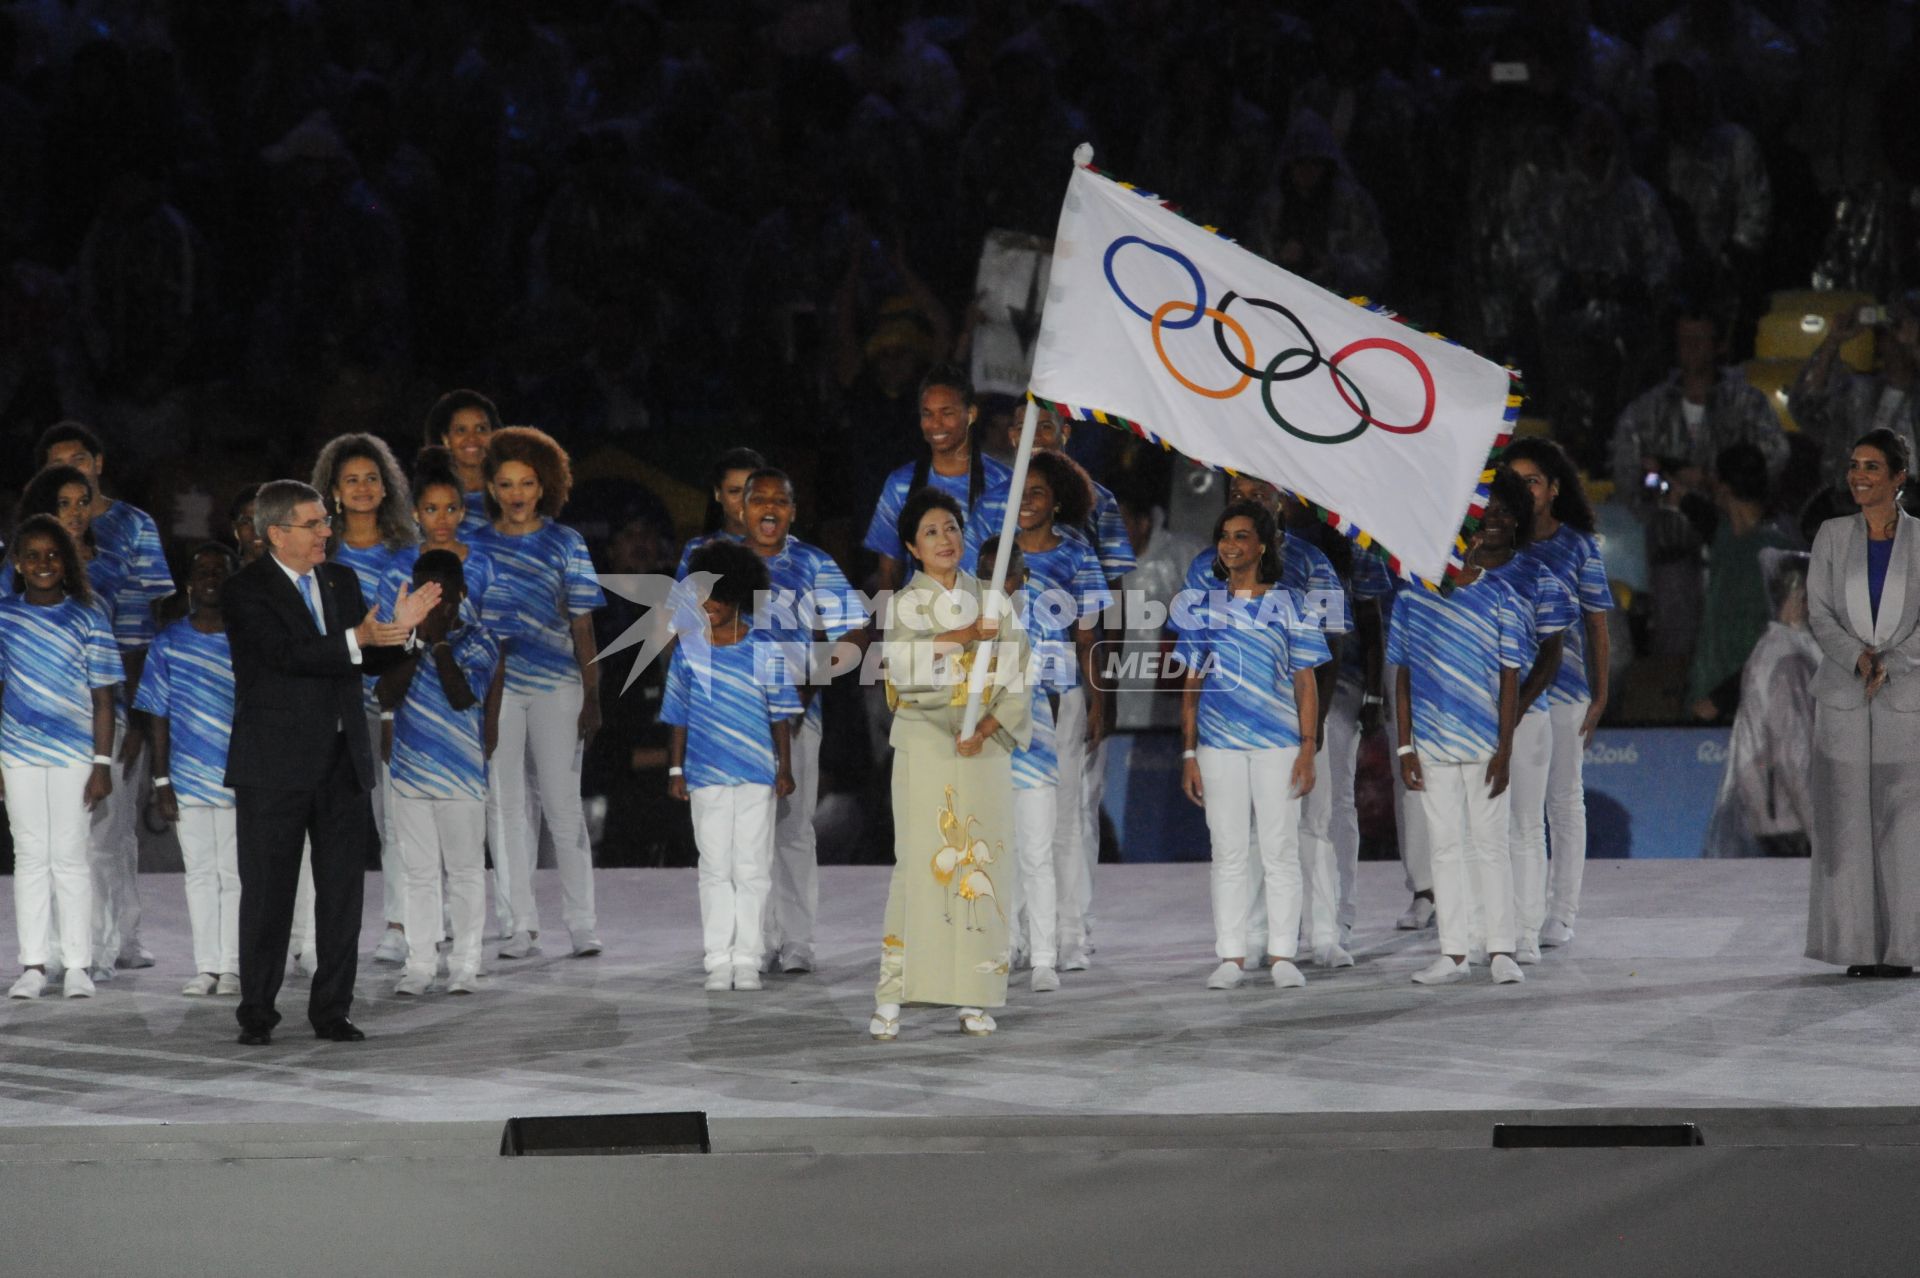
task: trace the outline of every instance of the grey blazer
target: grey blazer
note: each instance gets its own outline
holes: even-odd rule
[[[1837,710],[1858,709],[1866,704],[1864,684],[1854,670],[1860,651],[1870,647],[1882,653],[1889,680],[1875,698],[1895,711],[1920,712],[1920,521],[1901,512],[1896,525],[1894,547],[1882,591],[1877,623],[1873,618],[1868,581],[1868,538],[1864,514],[1830,519],[1819,528],[1811,553],[1808,584],[1809,627],[1823,654],[1811,686],[1811,693],[1818,702]]]

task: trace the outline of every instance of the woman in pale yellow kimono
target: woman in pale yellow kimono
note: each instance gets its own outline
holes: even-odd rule
[[[1015,622],[999,623],[985,616],[986,584],[958,567],[965,548],[962,511],[952,497],[924,487],[904,503],[897,530],[919,569],[888,605],[883,651],[894,753],[892,787],[896,862],[889,890],[871,1036],[884,1042],[896,1037],[903,1004],[956,1006],[965,1033],[987,1035],[997,1027],[988,1010],[1005,1005],[1010,939],[1004,898],[1014,887],[1011,751],[1027,744],[1031,730],[1024,674],[1027,645]],[[960,738],[971,668],[976,660],[992,660],[982,715],[974,733]],[[1004,598],[995,616],[1008,612]]]

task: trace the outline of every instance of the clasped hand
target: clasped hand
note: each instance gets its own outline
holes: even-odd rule
[[[1884,655],[1874,649],[1865,649],[1858,657],[1856,663],[1856,673],[1864,682],[1864,692],[1869,701],[1888,681],[1889,677],[1885,664]]]
[[[399,646],[404,644],[425,618],[441,601],[441,588],[438,583],[429,581],[415,590],[405,583],[401,586],[393,608],[393,620],[384,622],[378,620],[376,610],[370,610],[354,632],[361,647]]]

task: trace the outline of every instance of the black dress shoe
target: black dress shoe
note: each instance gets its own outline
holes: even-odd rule
[[[1905,965],[1878,964],[1874,973],[1881,978],[1899,979],[1911,977],[1914,970],[1912,966]]]
[[[236,1040],[239,1044],[249,1046],[265,1046],[271,1044],[271,1033],[267,1030],[243,1029]]]
[[[316,1039],[338,1042],[359,1042],[365,1040],[366,1035],[348,1019],[343,1019],[315,1028]]]

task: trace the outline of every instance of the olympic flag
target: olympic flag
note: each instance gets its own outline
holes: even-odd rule
[[[1510,371],[1438,336],[1418,331],[1384,310],[1339,298],[1176,213],[1153,196],[1101,174],[1085,162],[1075,165],[1062,209],[1032,379],[1033,397],[1072,418],[1118,425],[1211,466],[1263,478],[1317,505],[1325,519],[1365,547],[1377,546],[1397,572],[1440,585],[1459,569],[1464,536],[1484,506],[1486,470],[1492,450],[1504,445],[1521,400]]]

